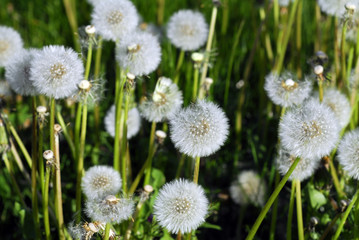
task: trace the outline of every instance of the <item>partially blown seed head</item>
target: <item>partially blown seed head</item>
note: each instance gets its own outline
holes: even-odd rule
[[[338,158],[340,163],[343,167],[343,168],[348,174],[348,175],[357,180],[359,180],[359,129],[355,129],[354,131],[349,132],[345,134],[338,147]]]
[[[17,32],[13,29],[9,27],[4,26],[0,26],[0,67],[4,67],[8,64],[12,57],[16,56],[23,48],[23,42],[18,32]]]

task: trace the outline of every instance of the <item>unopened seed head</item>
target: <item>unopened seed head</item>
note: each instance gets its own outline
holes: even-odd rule
[[[95,26],[93,25],[89,25],[87,26],[86,26],[85,30],[87,34],[91,36],[95,34],[96,30]]]
[[[153,188],[151,185],[145,185],[144,188],[145,192],[149,193],[153,192],[154,189]]]
[[[44,113],[46,113],[47,109],[45,106],[38,106],[36,109],[39,114]]]
[[[44,150],[43,156],[46,160],[50,160],[54,158],[54,155],[52,151],[50,150],[46,150],[45,152]]]
[[[356,6],[354,4],[349,2],[350,3],[346,3],[345,6],[346,10],[351,11],[355,11],[356,10]]]
[[[319,65],[318,65],[314,67],[314,72],[317,76],[318,75],[322,74],[324,70],[323,66]]]
[[[80,85],[78,85],[81,90],[89,90],[91,87],[91,83],[87,80],[83,80],[78,84]]]
[[[165,139],[167,136],[167,135],[164,131],[160,130],[157,130],[155,133],[157,137],[161,139]]]
[[[195,52],[193,53],[192,53],[191,57],[194,62],[202,62],[204,59],[204,55],[203,53]]]

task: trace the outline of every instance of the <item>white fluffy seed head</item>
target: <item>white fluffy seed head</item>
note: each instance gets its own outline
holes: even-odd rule
[[[78,89],[78,85],[83,79],[84,67],[82,61],[78,56],[78,54],[71,49],[63,46],[52,46],[45,46],[40,52],[36,52],[31,63],[30,72],[30,80],[32,81],[35,88],[39,93],[57,99],[68,97],[76,93]]]
[[[264,87],[266,91],[268,96],[274,103],[283,107],[289,107],[301,104],[305,99],[309,97],[310,93],[312,90],[312,84],[309,80],[305,79],[304,81],[299,81],[293,73],[289,72],[285,72],[280,75],[273,73],[268,74],[265,78],[265,83]]]
[[[187,233],[198,228],[205,220],[205,215],[207,214],[208,206],[208,201],[202,187],[194,183],[184,179],[179,179],[166,184],[160,189],[157,197],[154,203],[154,214],[160,225],[172,233],[177,233],[181,230],[181,233]]]
[[[137,108],[133,108],[128,111],[127,126],[127,139],[130,139],[138,133],[141,125],[141,119],[140,114]],[[104,122],[106,131],[113,137],[115,137],[115,126],[116,106],[112,105],[110,109],[108,111],[105,117]]]
[[[192,51],[197,49],[204,45],[207,39],[208,31],[208,26],[203,15],[199,12],[194,11],[190,10],[181,10],[172,15],[167,25],[167,36],[173,45],[185,51]]]
[[[98,34],[102,36],[105,40],[111,40],[115,41],[118,40],[122,41],[125,36],[131,34],[135,29],[139,22],[139,17],[136,9],[132,2],[127,0],[101,0],[94,4],[94,9],[92,15],[92,24],[96,27]]]
[[[174,84],[170,78],[160,77],[158,80],[154,91],[152,97],[143,101],[139,107],[141,114],[144,118],[150,122],[160,122],[164,121],[169,118],[178,111],[181,107],[183,102],[182,93],[178,88],[178,87],[175,83]]]
[[[134,208],[134,201],[129,198],[116,198],[116,201],[109,201],[105,199],[88,200],[85,205],[85,213],[94,221],[117,224],[123,221],[128,219],[133,214]]]
[[[141,32],[138,31],[127,36],[117,45],[116,50],[116,59],[121,67],[121,68],[126,69],[133,74],[137,76],[147,75],[154,71],[158,66],[161,60],[161,49],[157,38],[150,34],[151,33]]]
[[[320,158],[330,153],[338,141],[340,128],[339,129],[338,121],[331,109],[326,105],[315,99],[309,99],[308,101],[304,102],[302,106],[291,109],[287,111],[281,120],[279,127],[279,134],[280,140],[284,148],[286,149],[295,157],[299,156],[303,158],[315,159]]]
[[[230,193],[231,197],[235,203],[243,205],[253,204],[257,206],[263,206],[265,202],[266,188],[265,184],[257,173],[251,170],[247,171],[244,171],[240,173],[230,187]]]
[[[4,80],[0,80],[0,96],[3,97],[8,97],[12,95],[12,92],[8,82]]]
[[[338,158],[339,162],[343,167],[343,168],[347,173],[349,176],[357,180],[359,180],[359,130],[358,128],[345,134],[338,147]]]
[[[319,166],[320,162],[320,158],[311,159],[307,158],[301,158],[299,162],[291,175],[290,174],[289,180],[297,180],[302,181],[312,176],[313,174]],[[290,154],[291,153],[282,147],[279,148],[278,154],[276,158],[276,167],[280,174],[284,176],[287,172],[293,163],[296,159],[296,157]]]
[[[322,11],[329,15],[340,17],[345,13],[347,4],[350,3],[349,7],[350,6],[353,7],[354,5],[354,10],[358,5],[359,7],[359,0],[317,0],[318,4],[321,10]]]
[[[95,166],[90,168],[86,171],[85,175],[82,179],[81,185],[83,193],[86,195],[89,200],[96,200],[101,199],[109,195],[113,195],[117,194],[120,189],[122,185],[122,181],[119,173],[111,167],[107,166]]]
[[[6,70],[5,77],[11,88],[18,94],[24,96],[33,96],[38,94],[34,86],[32,81],[30,81],[30,66],[33,59],[35,53],[39,53],[41,51],[36,49],[31,49],[27,50],[23,49],[16,54],[18,55],[13,56],[6,66]]]
[[[4,26],[0,26],[0,67],[4,67],[8,64],[12,57],[14,57],[18,54],[23,50],[23,42],[18,32],[17,32],[12,28]]]
[[[323,103],[330,107],[330,108],[334,113],[338,120],[338,122],[340,129],[343,129],[349,122],[351,114],[351,107],[347,97],[338,90],[334,88],[324,89]],[[315,98],[319,99],[319,95],[320,94],[316,93]]]
[[[172,141],[180,152],[193,157],[204,157],[212,154],[218,150],[224,143],[227,138],[229,125],[228,120],[223,110],[214,103],[204,100],[200,100],[186,108],[180,110],[170,118],[170,129],[171,134],[170,136]]]

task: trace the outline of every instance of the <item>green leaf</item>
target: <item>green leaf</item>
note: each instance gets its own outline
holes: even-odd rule
[[[309,184],[308,187],[309,197],[311,206],[315,209],[319,209],[319,208],[327,203],[327,199],[324,194],[319,191],[315,189],[313,185]]]
[[[221,230],[221,227],[218,225],[213,224],[206,222],[205,223],[201,225],[201,227],[206,228],[218,230]]]
[[[163,172],[156,168],[152,168],[151,177],[152,186],[156,189],[160,188],[165,182],[166,181],[165,176],[163,173]]]

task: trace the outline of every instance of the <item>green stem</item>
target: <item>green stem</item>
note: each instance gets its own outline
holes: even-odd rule
[[[81,183],[83,172],[84,157],[85,147],[86,136],[87,122],[87,97],[86,95],[84,101],[83,105],[81,133],[80,140],[80,148],[78,161],[77,168],[77,174],[76,195],[76,206],[77,218],[77,222],[80,222],[81,218]]]
[[[288,23],[288,24],[286,27],[285,34],[281,43],[281,47],[282,49],[280,52],[279,56],[277,56],[277,58],[274,69],[276,73],[280,74],[283,64],[284,58],[289,40],[290,38],[291,32],[295,18],[296,13],[298,6],[300,0],[295,0],[292,5],[292,9],[291,7]]]
[[[340,218],[341,214],[342,213],[338,213],[332,220],[331,222],[325,230],[323,234],[322,235],[319,240],[323,240],[327,239],[326,237],[333,227],[339,218]]]
[[[192,91],[193,89],[192,96],[192,101],[195,102],[197,98],[198,88],[198,83],[199,79],[198,81],[199,75],[199,68],[196,66],[194,66],[194,79],[193,86]]]
[[[294,180],[296,185],[296,198],[297,216],[298,234],[298,239],[300,240],[304,240],[303,220],[302,213],[302,209],[301,192],[301,184],[299,180]]]
[[[321,103],[323,100],[323,94],[324,96],[323,89],[323,82],[320,78],[318,81],[319,93],[319,99]]]
[[[335,188],[338,194],[340,199],[342,199],[345,195],[345,194],[341,188],[340,185],[336,170],[332,160],[332,158],[330,158],[329,161],[330,172],[332,177]]]
[[[342,71],[341,74],[341,79],[343,84],[346,83],[347,79],[346,78],[346,56],[345,52],[346,32],[349,20],[345,20],[344,24],[343,25],[341,37],[341,66],[340,66]]]
[[[164,15],[165,4],[165,0],[157,0],[157,23],[160,27],[163,23]]]
[[[150,184],[151,170],[152,166],[152,162],[154,151],[154,143],[156,126],[156,122],[152,122],[151,129],[149,146],[148,163],[146,167],[145,174],[144,184],[143,186]]]
[[[8,122],[9,128],[18,145],[24,156],[30,168],[32,168],[32,160],[28,152],[21,139],[17,133],[15,129],[10,122],[9,120]]]
[[[180,70],[183,63],[185,52],[182,50],[181,50],[177,61],[176,70],[174,79],[174,83],[177,84],[178,84],[179,79],[180,75]]]
[[[344,213],[341,221],[338,227],[334,237],[333,240],[337,240],[338,239],[340,234],[342,231],[342,230],[347,218],[348,218],[349,214],[355,203],[358,205],[357,201],[359,193],[359,189],[358,189],[355,194],[349,205]]]
[[[120,172],[120,155],[121,141],[123,137],[123,133],[121,131],[122,126],[121,115],[122,106],[123,98],[123,91],[125,80],[125,74],[119,68],[117,65],[116,70],[116,83],[115,102],[116,106],[115,123],[115,129],[114,150],[114,169]]]
[[[270,208],[274,201],[277,197],[297,165],[299,163],[300,159],[298,156],[292,164],[288,171],[278,185],[272,194],[263,208],[261,212],[251,229],[246,239],[249,240],[253,239],[258,229],[265,217]]]
[[[61,240],[65,239],[65,229],[63,215],[62,197],[61,176],[60,154],[59,143],[59,133],[55,132],[53,138],[54,136],[54,140],[55,152],[54,150],[55,164],[55,202],[56,208],[55,206],[56,212],[58,225],[59,235],[59,239]]]
[[[32,203],[33,216],[35,232],[37,239],[41,238],[40,225],[39,217],[38,212],[38,208],[37,187],[37,167],[38,163],[37,158],[38,158],[37,149],[37,120],[36,101],[36,97],[35,95],[32,99],[32,160],[31,177],[31,181]]]
[[[354,207],[354,232],[355,240],[358,240],[359,238],[359,200],[357,200]],[[357,187],[357,188],[359,192],[359,183]]]
[[[218,9],[215,5],[214,5],[212,9],[210,26],[209,31],[209,33],[206,46],[205,57],[202,69],[201,79],[200,81],[200,85],[201,87],[204,83],[207,76],[207,72],[208,68],[210,53],[214,36],[215,30],[215,26]],[[204,96],[200,95],[199,98],[202,99],[203,99]]]
[[[106,240],[109,240],[109,238],[111,226],[109,223],[106,223],[105,232],[104,238],[102,239]]]
[[[81,101],[78,104],[77,109],[75,121],[74,138],[74,143],[76,152],[75,159],[75,163],[77,166],[78,156],[79,158],[80,142],[80,138],[81,120],[82,109],[83,105]]]
[[[87,54],[86,65],[84,79],[87,80],[89,79],[89,74],[91,66],[92,58],[92,41],[89,41],[88,51]]]
[[[300,80],[302,78],[301,63],[301,54],[302,38],[301,40],[302,34],[302,15],[303,5],[303,1],[300,1],[298,5],[297,17],[296,26],[296,54],[298,54],[297,57],[297,76]]]
[[[288,214],[287,227],[286,239],[289,240],[293,239],[292,238],[292,221],[294,205],[295,187],[296,186],[295,181],[292,181],[292,184],[290,198],[290,202]]]
[[[63,133],[70,148],[72,155],[73,159],[76,159],[76,152],[75,145],[68,131],[67,126],[65,123],[60,111],[57,111],[56,114],[56,118],[59,123],[60,124],[62,129],[62,133]]]
[[[126,155],[127,143],[127,122],[128,114],[130,99],[130,93],[127,93],[126,98],[124,114],[123,125],[122,141],[121,143],[122,145],[120,150],[121,156],[121,169],[122,185],[123,193],[127,194],[127,178],[128,174],[127,169],[127,159]]]
[[[271,240],[275,239],[275,234],[276,224],[277,226],[276,222],[278,210],[278,199],[276,199],[273,206],[272,216],[270,228],[270,232],[269,239]],[[275,176],[275,186],[276,188],[278,184],[280,179],[280,175],[277,170]]]
[[[43,195],[44,193],[45,186],[44,185],[45,181],[44,172],[43,155],[43,127],[44,129],[43,123],[40,122],[39,124],[38,133],[38,157],[39,169],[40,181],[41,191]]]
[[[43,217],[45,229],[45,235],[47,240],[51,239],[50,227],[49,216],[49,208],[48,204],[49,204],[48,198],[49,196],[49,186],[51,171],[51,167],[49,166],[46,167],[46,172],[44,185],[43,200]]]
[[[200,157],[196,157],[195,160],[195,166],[194,171],[193,182],[197,184],[198,184],[199,173],[200,165]]]
[[[126,231],[125,240],[129,240],[131,237],[132,230],[135,222],[137,223],[138,221],[138,217],[141,210],[144,202],[146,200],[141,198],[136,207],[135,213],[134,213],[132,221],[131,220]],[[136,229],[135,227],[135,231],[136,233]]]
[[[54,153],[55,151],[54,138],[54,134],[55,116],[55,98],[51,98],[50,101],[50,118],[49,122],[50,136],[50,148]]]

